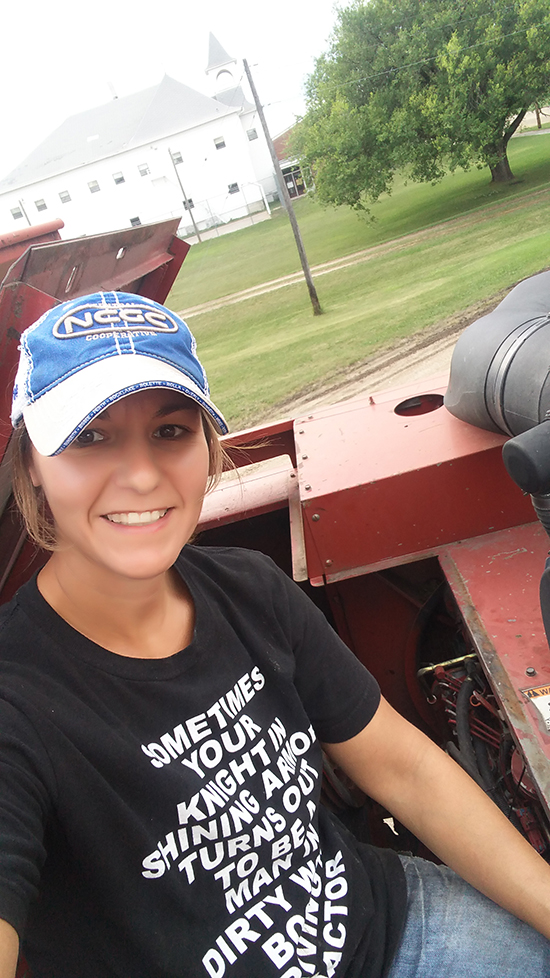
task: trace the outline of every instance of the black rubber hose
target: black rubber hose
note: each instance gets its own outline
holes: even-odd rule
[[[532,494],[531,497],[534,509],[538,518],[549,536],[550,536],[550,494],[540,494],[536,495]]]
[[[495,787],[495,779],[489,761],[487,747],[486,743],[478,737],[473,734],[473,743],[476,759],[476,764],[488,792],[492,792]]]
[[[466,756],[465,757],[453,741],[449,741],[446,748],[447,752],[485,792],[486,789],[480,774],[476,767],[471,765]]]
[[[470,699],[474,686],[474,680],[468,675],[462,683],[457,696],[456,705],[456,728],[459,748],[461,756],[467,759],[468,767],[478,772],[478,778],[481,778],[481,784],[485,788],[484,780],[479,770],[476,756],[472,742],[470,728],[469,711]]]
[[[486,792],[506,816],[510,818],[510,808],[502,792],[497,785],[497,781],[490,767],[487,744],[482,740],[474,735],[473,742],[478,764],[478,768],[482,777]]]

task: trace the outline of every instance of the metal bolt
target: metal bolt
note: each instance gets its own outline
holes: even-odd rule
[[[301,429],[297,432],[300,434],[304,434],[304,429]]]
[[[303,461],[304,460],[308,459],[308,455],[307,454],[303,454],[302,457]]]
[[[305,488],[306,491],[310,491],[312,488],[313,487],[309,484],[306,484],[304,488]]]
[[[330,566],[331,566],[333,562],[332,559],[329,559],[325,560],[325,566],[329,567]]]
[[[312,521],[317,522],[320,520],[320,516],[318,513],[314,513],[312,516]]]
[[[525,671],[527,676],[532,677],[536,675],[536,670],[534,667],[530,666],[528,667],[527,667]]]

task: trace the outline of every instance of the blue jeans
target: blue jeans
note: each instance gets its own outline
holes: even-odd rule
[[[405,929],[387,978],[550,978],[550,941],[479,893],[449,869],[415,857],[401,856],[407,880],[408,906]]]

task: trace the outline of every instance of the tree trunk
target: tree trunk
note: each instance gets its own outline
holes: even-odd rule
[[[491,181],[497,183],[503,183],[511,181],[514,177],[510,167],[507,155],[507,147],[510,139],[518,129],[526,114],[527,109],[522,109],[504,132],[500,138],[495,139],[495,142],[485,147],[485,159],[488,164],[491,171]]]
[[[497,183],[505,183],[515,178],[511,170],[506,151],[504,154],[495,164],[490,165],[491,175],[491,181]]]

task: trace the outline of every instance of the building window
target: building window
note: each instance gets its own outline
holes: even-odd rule
[[[247,130],[247,136],[250,142],[258,138],[258,135],[256,129],[252,128],[254,129]]]
[[[176,151],[171,153],[173,163],[176,164],[181,164],[183,161],[182,155],[180,151]]]
[[[66,203],[71,201],[71,197],[68,191],[63,191],[58,194],[62,203]]]
[[[11,209],[11,213],[13,217],[15,220],[19,219],[23,217],[23,213],[21,209],[22,208],[16,207]]]
[[[193,208],[194,208],[194,203],[192,198],[187,198],[184,202],[184,206],[185,210],[189,210]]]
[[[239,192],[239,187],[238,183],[232,183],[228,185],[228,190],[229,194],[234,194]]]
[[[138,169],[141,176],[145,176],[149,174],[150,174],[150,169],[148,163],[138,164]]]
[[[121,184],[125,182],[125,179],[121,171],[113,174],[113,178],[116,185]]]
[[[134,227],[136,226],[140,226],[142,222],[138,216],[131,218],[130,219],[130,225]]]
[[[101,190],[98,182],[97,180],[93,180],[89,182],[88,181],[88,186],[91,193],[95,193]]]
[[[43,211],[47,209],[47,206],[44,199],[40,199],[35,201],[35,204],[37,211]]]
[[[215,138],[214,139],[214,143],[217,150],[219,150],[226,147],[225,139],[222,137],[217,137]]]

